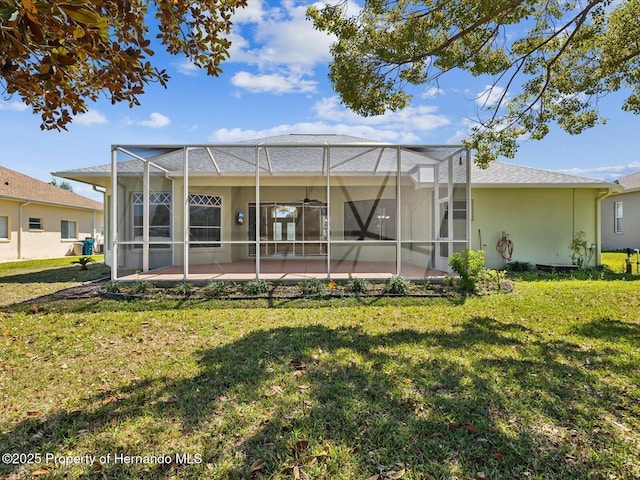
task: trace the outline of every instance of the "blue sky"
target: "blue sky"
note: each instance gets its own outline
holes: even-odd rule
[[[106,97],[89,105],[89,112],[75,118],[67,132],[40,131],[40,119],[17,98],[0,99],[0,165],[45,181],[51,181],[51,172],[109,163],[111,144],[157,144],[231,142],[289,133],[342,133],[386,142],[433,144],[458,143],[466,134],[492,78],[473,78],[456,72],[442,78],[438,89],[416,89],[413,103],[405,110],[372,118],[359,117],[342,106],[327,77],[331,38],[314,30],[304,13],[309,0],[249,0],[249,7],[236,14],[232,40],[231,58],[222,65],[224,72],[220,77],[211,77],[195,68],[183,58],[168,55],[157,45],[152,62],[159,68],[165,68],[171,77],[167,90],[156,84],[148,86],[139,106],[131,109],[126,105],[112,105]],[[612,180],[640,170],[640,156],[636,148],[640,125],[640,117],[619,110],[623,96],[617,93],[602,100],[599,107],[609,119],[607,125],[594,128],[579,136],[571,136],[556,129],[542,141],[525,141],[515,158],[502,160],[521,165],[607,180]],[[73,183],[74,191],[101,200],[89,186]]]

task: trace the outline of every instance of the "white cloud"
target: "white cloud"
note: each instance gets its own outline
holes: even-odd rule
[[[424,105],[415,107],[411,106],[399,111],[386,113],[378,116],[364,117],[358,115],[340,104],[339,98],[336,96],[321,99],[316,103],[313,108],[318,118],[322,119],[329,120],[370,125],[382,125],[395,130],[414,131],[429,131],[451,124],[450,119],[444,115],[437,114],[437,107]]]
[[[435,97],[440,95],[444,95],[444,90],[443,90],[438,87],[430,87],[425,90],[422,95],[422,98],[426,99],[430,99],[435,98]]]
[[[286,93],[314,92],[318,82],[308,80],[314,73],[313,69],[319,65],[326,65],[331,58],[329,48],[334,39],[325,33],[314,29],[312,21],[306,19],[306,9],[308,5],[291,0],[287,0],[277,4],[263,1],[249,2],[250,7],[243,12],[239,10],[234,17],[234,27],[228,38],[231,42],[229,63],[241,63],[255,68],[256,72],[244,71],[233,76],[232,82],[236,87],[254,93],[272,92],[277,94]]]
[[[483,91],[476,95],[475,102],[483,108],[490,108],[494,107],[502,100],[507,98],[505,95],[506,90],[502,87],[491,85],[487,85]]]
[[[430,106],[409,107],[399,112],[390,112],[384,115],[373,117],[362,117],[355,114],[341,105],[337,96],[332,96],[319,101],[312,107],[317,121],[291,124],[282,124],[269,129],[257,130],[236,128],[230,129],[225,128],[214,131],[209,137],[209,141],[218,142],[232,142],[293,133],[306,134],[320,133],[325,134],[344,134],[377,141],[384,141],[392,143],[418,143],[422,141],[419,134],[432,131],[450,124],[450,120],[446,116],[437,114],[437,108]]]
[[[15,101],[8,102],[4,101],[0,101],[0,110],[3,110],[17,112],[21,112],[26,110],[30,107],[24,103],[17,101],[13,100]]]
[[[202,69],[198,67],[194,64],[187,60],[181,62],[177,62],[173,63],[173,65],[179,73],[188,76],[197,76]]]
[[[243,89],[253,93],[258,93],[269,92],[278,94],[287,93],[306,93],[315,91],[317,82],[302,79],[301,75],[289,75],[285,76],[276,73],[272,74],[254,75],[247,72],[238,72],[232,77],[231,82],[235,87]]]
[[[263,4],[263,0],[251,0],[245,8],[238,8],[235,12],[232,17],[232,21],[234,25],[246,23],[256,23],[260,22],[264,15]]]
[[[166,116],[156,112],[150,114],[149,120],[142,121],[138,122],[138,125],[148,127],[155,129],[166,127],[170,124],[170,119]]]
[[[595,178],[612,181],[640,171],[640,162],[632,162],[625,165],[614,165],[584,168],[580,168],[560,169],[559,172],[578,176],[584,176],[590,178]]]
[[[269,69],[286,67],[292,71],[298,71],[307,70],[319,63],[326,63],[330,58],[329,46],[334,39],[325,33],[314,29],[312,21],[306,19],[306,11],[307,5],[295,5],[291,2],[283,2],[282,8],[276,7],[265,10],[262,4],[254,6],[252,11],[242,18],[256,24],[251,28],[247,28],[243,23],[234,29],[230,38],[232,44],[229,62],[241,62]]]
[[[103,124],[108,123],[107,118],[102,114],[96,110],[89,110],[85,113],[83,113],[76,116],[73,121],[76,124],[83,125],[87,126],[97,124]]]
[[[230,142],[243,141],[279,135],[290,134],[316,134],[320,132],[324,134],[341,134],[354,136],[377,141],[384,141],[392,143],[415,143],[419,141],[418,137],[410,132],[396,131],[390,129],[376,128],[364,125],[330,124],[323,122],[307,122],[289,125],[283,124],[271,128],[260,130],[242,129],[238,128],[230,129],[219,129],[215,131],[209,136],[208,140],[212,142]]]

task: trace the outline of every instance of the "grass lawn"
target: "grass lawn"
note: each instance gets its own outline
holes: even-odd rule
[[[79,283],[108,277],[110,269],[102,263],[103,255],[94,255],[95,264],[91,264],[88,270],[82,272],[79,265],[71,263],[81,257],[68,257],[44,260],[35,260],[0,263],[0,306],[5,306],[50,294],[59,290],[73,286]]]
[[[611,268],[613,272],[620,273],[624,273],[626,270],[626,264],[627,254],[622,252],[603,252],[601,256],[601,263]],[[635,275],[640,275],[637,264],[639,260],[639,256],[634,253],[633,252],[630,258],[632,265],[632,273]]]
[[[129,302],[97,299],[53,303],[39,310],[7,306],[0,312],[0,452],[18,453],[0,464],[0,478],[31,478],[38,475],[56,479],[129,478],[276,479],[640,479],[640,301],[638,281],[543,280],[514,282],[514,292],[465,299],[373,300],[369,303],[307,301],[262,308],[258,302],[155,300]]]

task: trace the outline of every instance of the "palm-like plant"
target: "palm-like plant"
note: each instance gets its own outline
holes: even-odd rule
[[[88,264],[96,261],[91,257],[83,256],[84,257],[79,257],[78,259],[71,262],[73,264],[79,264],[80,266],[80,270],[88,270]]]

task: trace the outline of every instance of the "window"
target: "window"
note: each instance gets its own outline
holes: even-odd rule
[[[467,220],[467,203],[465,200],[457,201],[453,200],[453,220]],[[449,211],[448,202],[444,202],[444,209],[445,207],[443,219],[448,219]]]
[[[614,233],[619,234],[623,234],[623,202],[614,202]]]
[[[71,221],[61,220],[61,239],[77,239],[77,225],[75,221]]]
[[[190,240],[196,242],[205,242],[190,245],[194,248],[201,248],[210,247],[219,248],[221,239],[222,198],[218,196],[213,196],[198,194],[189,194],[189,214]]]
[[[396,203],[395,199],[374,199],[370,200],[363,200],[344,202],[344,236],[345,240],[396,240]]]
[[[34,218],[30,217],[29,220],[29,230],[43,230],[42,219],[38,218]]]
[[[6,216],[0,216],[0,240],[7,240],[9,237],[8,221],[8,217]]]
[[[165,192],[149,193],[149,240],[161,242],[171,240],[171,193]],[[143,193],[133,193],[133,225],[134,241],[143,241]],[[163,245],[151,245],[151,248],[166,248],[169,246]]]

